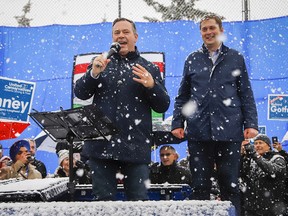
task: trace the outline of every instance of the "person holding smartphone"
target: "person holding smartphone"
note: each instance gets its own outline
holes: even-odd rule
[[[272,151],[272,144],[269,137],[263,134],[259,134],[253,139],[254,143],[253,145],[246,141],[242,142],[242,146],[244,150],[242,153],[240,179],[242,182],[242,204],[241,215],[247,216],[256,215],[267,215],[271,216],[282,215],[286,215],[286,206],[285,197],[286,195],[287,163],[283,157],[278,152]]]
[[[277,151],[283,156],[287,155],[288,157],[288,153],[284,150],[283,149],[282,144],[278,141],[278,137],[272,137],[272,144],[275,151]]]

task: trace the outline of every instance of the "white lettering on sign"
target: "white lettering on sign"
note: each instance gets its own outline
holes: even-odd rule
[[[4,98],[0,98],[0,107],[2,108],[20,110],[21,113],[24,113],[27,108],[29,104],[29,102],[20,101],[15,99],[15,98],[10,99]]]
[[[271,106],[271,112],[286,113],[288,113],[288,107],[286,106],[283,107]]]

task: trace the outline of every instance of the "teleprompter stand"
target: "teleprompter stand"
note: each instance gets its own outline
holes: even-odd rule
[[[98,139],[102,139],[109,140],[113,134],[117,134],[118,130],[107,116],[102,113],[102,111],[97,108],[95,104],[90,105],[73,109],[63,110],[61,107],[61,110],[57,112],[34,112],[29,114],[30,116],[45,133],[51,137],[55,142],[66,141],[69,143],[69,180],[68,187],[71,201],[75,200],[74,199],[75,185],[73,170],[73,141],[80,141]]]

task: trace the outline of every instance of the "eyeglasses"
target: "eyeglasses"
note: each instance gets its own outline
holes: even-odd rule
[[[171,153],[168,153],[164,154],[160,154],[160,157],[164,157],[164,156],[168,157],[172,154]]]

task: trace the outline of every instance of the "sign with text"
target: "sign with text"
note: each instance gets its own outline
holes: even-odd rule
[[[0,120],[18,121],[27,122],[29,117],[28,114],[30,111],[32,103],[34,92],[36,85],[36,83],[24,81],[2,77],[0,77]]]
[[[258,129],[259,134],[266,134],[266,126],[264,125],[260,125],[259,124]]]
[[[269,94],[268,97],[268,120],[278,120],[287,121],[288,119],[288,95],[286,94]]]

